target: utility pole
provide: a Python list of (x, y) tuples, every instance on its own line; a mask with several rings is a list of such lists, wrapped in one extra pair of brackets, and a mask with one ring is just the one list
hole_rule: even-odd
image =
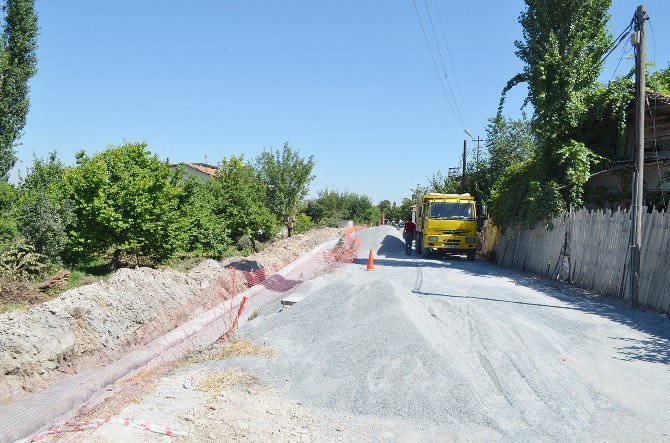
[(633, 187), (631, 205), (630, 268), (630, 283), (629, 306), (633, 309), (637, 307), (639, 294), (639, 281), (641, 265), (640, 252), (642, 233), (643, 174), (644, 166), (644, 134), (645, 92), (645, 22), (647, 18), (645, 5), (639, 5), (636, 11), (635, 18), (635, 31), (632, 37), (632, 42), (636, 49), (635, 54), (635, 139)]
[(478, 135), (477, 139), (472, 140), (476, 142), (477, 142), (476, 157), (476, 161), (477, 171), (479, 167), (479, 161), (480, 155), (479, 157), (480, 151), (480, 142), (483, 141)]
[(466, 140), (464, 140), (463, 147), (462, 169), (462, 181), (461, 185), (462, 187), (462, 191), (464, 194), (466, 187), (465, 188), (466, 181)]

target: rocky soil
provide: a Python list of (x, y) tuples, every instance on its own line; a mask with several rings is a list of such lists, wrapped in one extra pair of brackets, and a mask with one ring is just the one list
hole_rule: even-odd
[(20, 395), (41, 388), (61, 375), (100, 365), (118, 357), (134, 347), (146, 343), (223, 301), (244, 288), (244, 278), (231, 279), (231, 266), (237, 269), (250, 270), (260, 267), (277, 268), (295, 259), (314, 247), (339, 235), (341, 231), (331, 228), (324, 228), (278, 241), (260, 252), (244, 258), (230, 258), (221, 262), (206, 260), (188, 272), (179, 272), (171, 269), (159, 270), (148, 268), (120, 269), (110, 279), (64, 292), (56, 298), (23, 311), (14, 311), (0, 315), (0, 404), (5, 404)]

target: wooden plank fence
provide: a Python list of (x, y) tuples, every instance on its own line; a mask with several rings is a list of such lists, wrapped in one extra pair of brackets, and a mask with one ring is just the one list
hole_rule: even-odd
[[(522, 269), (554, 279), (560, 279), (598, 293), (621, 299), (627, 297), (629, 281), (628, 256), (630, 237), (630, 216), (627, 210), (613, 211), (589, 211), (582, 209), (553, 218), (548, 225), (540, 224), (531, 229), (509, 229), (501, 234), (492, 226), (487, 226), (484, 237), (485, 252), (494, 251), (495, 260), (499, 266)], [(640, 305), (663, 312), (670, 313), (670, 241), (670, 221), (666, 213), (655, 210), (643, 213), (641, 255), (641, 268), (639, 301)]]

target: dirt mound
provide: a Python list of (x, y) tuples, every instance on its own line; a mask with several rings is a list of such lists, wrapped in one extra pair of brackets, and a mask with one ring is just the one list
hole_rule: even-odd
[[(291, 261), (316, 246), (339, 235), (337, 229), (320, 229), (279, 241), (262, 251), (245, 258), (232, 258), (222, 262), (207, 259), (186, 274), (171, 269), (157, 270), (148, 268), (120, 269), (110, 279), (65, 292), (58, 297), (24, 311), (14, 311), (0, 315), (0, 373), (3, 377), (0, 393), (0, 403), (5, 403), (21, 393), (22, 389), (30, 390), (40, 387), (55, 377), (53, 372), (76, 372), (117, 358), (134, 346), (148, 342), (228, 298), (235, 288), (225, 286), (224, 275), (230, 275), (228, 268), (244, 260), (245, 267), (276, 267)], [(235, 286), (244, 288), (244, 279), (238, 279)]]
[(28, 305), (38, 303), (45, 300), (46, 298), (45, 294), (35, 289), (33, 285), (25, 282), (15, 281), (10, 279), (2, 278), (0, 281), (0, 304), (7, 304)]

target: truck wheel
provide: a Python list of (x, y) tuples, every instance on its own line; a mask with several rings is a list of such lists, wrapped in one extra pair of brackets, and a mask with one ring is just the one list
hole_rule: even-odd
[(423, 248), (422, 251), (422, 257), (425, 258), (429, 258), (430, 256), (430, 248)]
[(415, 248), (417, 253), (420, 254), (422, 253), (422, 237), (421, 235), (417, 235), (416, 237), (415, 235)]
[(476, 258), (476, 251), (474, 250), (471, 250), (467, 251), (467, 260), (472, 261), (474, 261)]

